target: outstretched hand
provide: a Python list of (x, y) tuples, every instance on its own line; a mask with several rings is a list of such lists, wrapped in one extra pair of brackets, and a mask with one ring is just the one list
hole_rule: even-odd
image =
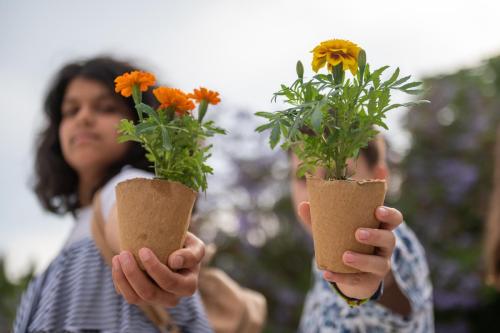
[[(343, 294), (349, 297), (359, 299), (370, 298), (377, 290), (381, 282), (391, 270), (391, 257), (396, 244), (396, 239), (392, 231), (403, 222), (403, 216), (397, 209), (381, 206), (376, 209), (375, 214), (376, 218), (381, 222), (379, 229), (363, 228), (357, 229), (355, 235), (357, 241), (361, 243), (374, 246), (376, 250), (374, 254), (370, 255), (349, 251), (344, 252), (342, 258), (345, 265), (358, 269), (360, 273), (338, 273), (327, 271), (323, 271), (323, 276), (327, 281), (334, 282)], [(311, 225), (311, 218), (309, 202), (303, 202), (299, 204), (298, 211), (299, 216), (307, 225)]]
[(112, 275), (116, 291), (124, 297), (130, 304), (159, 304), (170, 308), (177, 305), (181, 297), (193, 295), (197, 288), (200, 265), (205, 253), (205, 245), (199, 238), (188, 232), (183, 248), (172, 253), (169, 257), (167, 263), (161, 262), (149, 248), (140, 249), (139, 256), (146, 271), (140, 269), (133, 255), (128, 251), (124, 251), (112, 258)]

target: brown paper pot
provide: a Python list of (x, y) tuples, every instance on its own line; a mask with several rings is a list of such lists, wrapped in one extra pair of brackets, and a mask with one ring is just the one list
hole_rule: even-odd
[(313, 236), (316, 260), (318, 268), (322, 270), (327, 270), (339, 273), (352, 273), (359, 272), (357, 269), (344, 265), (342, 259), (343, 253), (348, 250), (361, 253), (371, 254), (375, 251), (373, 247), (359, 243), (355, 238), (355, 232), (359, 227), (378, 228), (379, 224), (375, 217), (375, 209), (384, 203), (386, 188), (385, 181), (381, 180), (364, 181), (344, 180), (324, 180), (313, 177), (307, 177), (307, 186), (310, 203)]
[(116, 187), (116, 192), (120, 246), (121, 250), (127, 250), (132, 252), (141, 269), (144, 269), (138, 255), (138, 251), (143, 247), (150, 248), (162, 262), (166, 263), (169, 255), (176, 250), (180, 249), (185, 239), (191, 217), (191, 213), (197, 196), (196, 192), (181, 183), (155, 179), (136, 178), (119, 183)]

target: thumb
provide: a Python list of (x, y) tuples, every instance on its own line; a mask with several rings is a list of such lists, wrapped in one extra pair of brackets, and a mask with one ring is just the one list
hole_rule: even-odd
[(301, 202), (298, 206), (298, 214), (304, 224), (309, 227), (311, 226), (311, 221), (310, 206), (309, 202), (303, 201), (305, 202)]

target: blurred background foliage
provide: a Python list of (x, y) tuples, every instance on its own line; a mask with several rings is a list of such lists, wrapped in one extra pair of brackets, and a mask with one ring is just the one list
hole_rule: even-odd
[[(404, 125), (411, 138), (409, 148), (403, 153), (388, 152), (391, 169), (391, 191), (387, 203), (401, 210), (408, 224), (415, 230), (426, 250), (434, 286), (436, 328), (438, 332), (484, 332), (500, 325), (500, 294), (484, 285), (482, 275), (483, 230), (492, 184), (493, 149), (496, 129), (500, 124), (500, 56), (488, 60), (479, 66), (450, 74), (427, 78), (425, 82), (427, 89), (426, 96), (432, 103), (409, 111), (404, 118)], [(245, 286), (258, 290), (267, 297), (269, 310), (266, 332), (295, 332), (298, 325), (305, 295), (311, 283), (312, 242), (296, 220), (290, 198), (288, 161), (284, 154), (271, 152), (268, 148), (266, 135), (260, 136), (252, 131), (258, 124), (251, 112), (241, 110), (226, 118), (216, 120), (225, 128), (233, 129), (227, 137), (215, 142), (214, 161), (225, 161), (220, 165), (213, 165), (217, 171), (210, 181), (209, 194), (200, 197), (194, 224), (196, 232), (207, 242), (214, 242), (219, 248), (212, 264), (221, 268)], [(13, 318), (19, 297), (33, 273), (32, 269), (17, 282), (8, 281), (5, 273), (4, 262), (0, 260), (0, 327), (6, 327)]]
[(429, 78), (425, 81), (428, 91), (425, 98), (431, 100), (431, 104), (410, 110), (405, 117), (405, 127), (411, 135), (411, 145), (401, 162), (396, 166), (397, 174), (401, 181), (397, 197), (391, 202), (403, 212), (408, 223), (415, 231), (426, 249), (434, 286), (436, 327), (438, 332), (484, 332), (500, 325), (500, 293), (484, 286), (483, 271), (483, 231), (490, 202), (492, 187), (496, 131), (500, 124), (500, 57), (495, 57), (474, 68), (462, 70), (456, 73)]

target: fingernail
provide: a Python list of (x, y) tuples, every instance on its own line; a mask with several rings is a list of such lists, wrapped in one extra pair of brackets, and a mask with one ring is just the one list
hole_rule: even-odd
[(126, 266), (130, 265), (131, 261), (129, 255), (125, 252), (124, 252), (119, 255), (119, 257), (120, 263), (125, 266)]
[(181, 268), (184, 262), (184, 258), (181, 256), (178, 255), (173, 258), (172, 263), (173, 267), (171, 268)]
[(378, 210), (378, 214), (383, 217), (387, 216), (389, 213), (387, 208), (383, 207), (379, 207)]
[(139, 257), (140, 257), (142, 261), (148, 261), (151, 257), (151, 255), (148, 249), (144, 248), (141, 248), (139, 251)]
[(350, 252), (346, 252), (344, 255), (344, 261), (348, 263), (353, 263), (355, 260), (355, 256), (351, 253)]
[(361, 229), (359, 230), (358, 231), (358, 238), (361, 240), (367, 240), (369, 237), (369, 232), (367, 230)]

